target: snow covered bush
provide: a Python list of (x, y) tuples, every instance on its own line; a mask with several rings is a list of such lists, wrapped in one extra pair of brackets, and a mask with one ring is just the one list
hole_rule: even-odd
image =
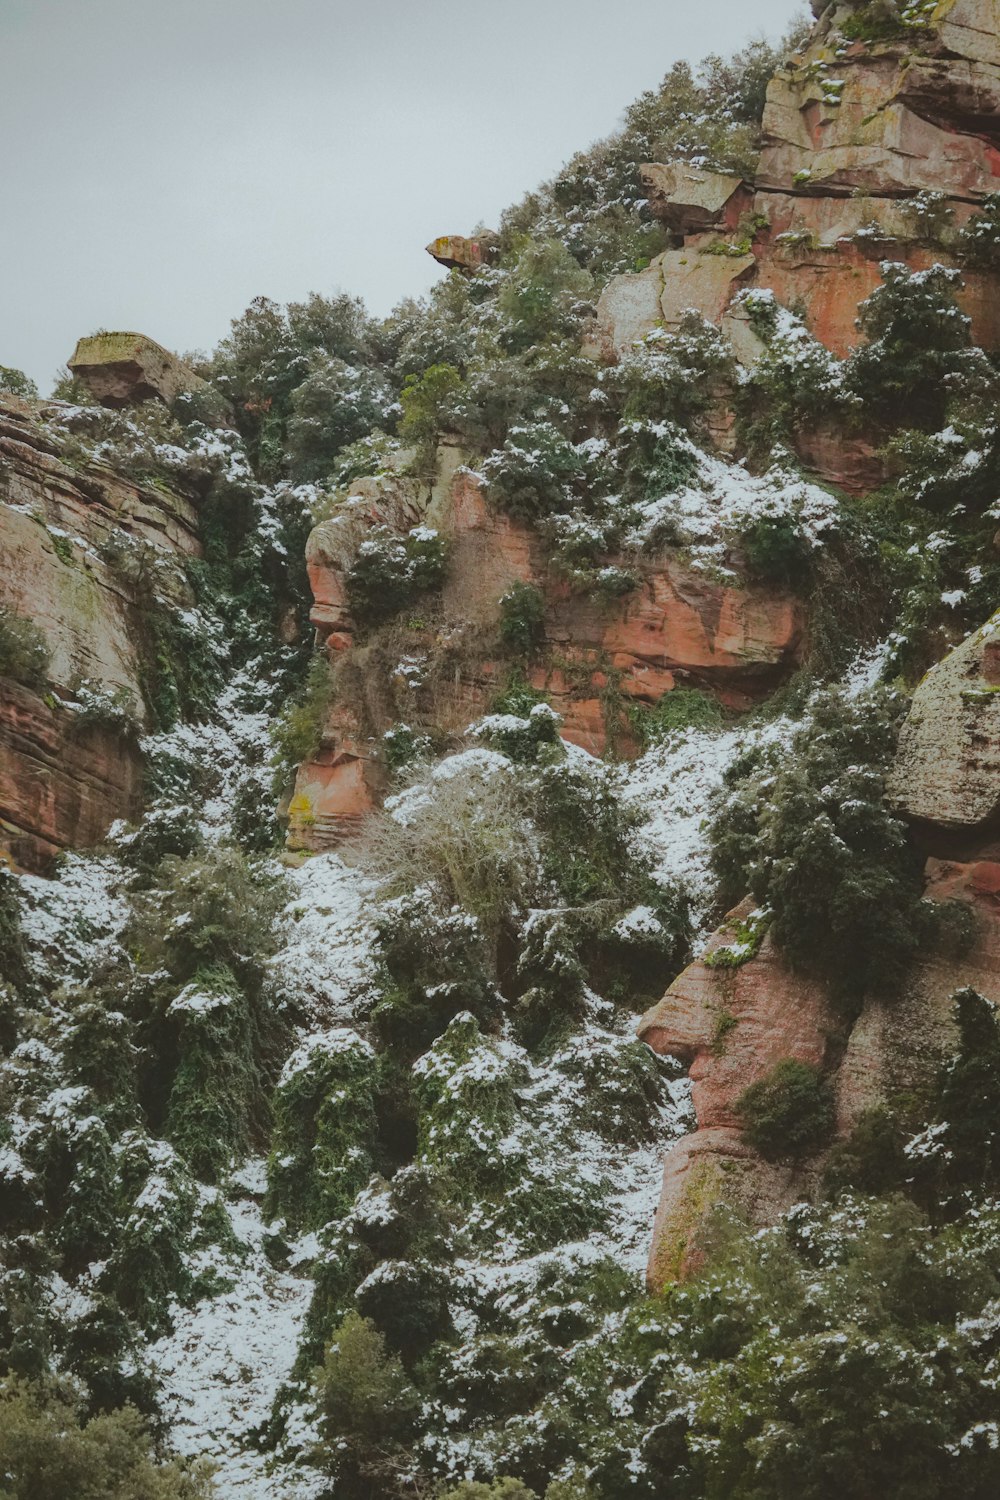
[(502, 347), (514, 354), (534, 346), (578, 334), (593, 288), (592, 279), (558, 239), (527, 238), (513, 256), (509, 256), (509, 272), (502, 282), (497, 299), (497, 310), (501, 321), (499, 336)]
[(372, 996), (372, 1022), (381, 1043), (410, 1062), (444, 1030), (455, 1015), (467, 1011), (486, 1025), (496, 1020), (500, 998), (492, 978), (492, 951), (480, 923), (460, 906), (443, 907), (437, 894), (425, 885), (419, 886), (385, 903), (376, 920), (378, 971), (376, 987)]
[(338, 457), (344, 449), (376, 428), (387, 426), (393, 396), (384, 376), (379, 370), (351, 365), (339, 358), (319, 351), (310, 356), (308, 374), (290, 395), (287, 434), (287, 452), (293, 482), (320, 481), (335, 476)]
[(176, 1063), (169, 1091), (164, 1129), (196, 1177), (214, 1182), (227, 1167), (247, 1156), (253, 1139), (260, 1136), (265, 1111), (259, 1058), (256, 1054), (259, 1036), (250, 1004), (229, 967), (221, 964), (198, 970), (167, 1006), (166, 1023), (173, 1028)]
[(345, 585), (352, 613), (358, 624), (371, 625), (392, 617), (415, 602), (421, 595), (440, 586), (445, 576), (446, 557), (444, 543), (436, 531), (425, 526), (414, 527), (403, 537), (396, 535), (384, 526), (378, 526), (362, 541), (346, 576)]
[(441, 1035), (414, 1066), (414, 1089), (418, 1107), (418, 1148), (424, 1162), (448, 1173), (463, 1201), (473, 1203), (506, 1187), (511, 1167), (503, 1147), (516, 1116), (515, 1090), (526, 1082), (525, 1062), (502, 1044), (484, 1038), (473, 1015), (463, 1012), (456, 1016)]
[(376, 1064), (373, 1049), (353, 1029), (337, 1028), (304, 1042), (286, 1062), (273, 1098), (273, 1133), (268, 1165), (267, 1213), (273, 1218), (281, 1215), (292, 1232), (319, 1229), (345, 1212), (372, 1174), (375, 1127)]
[(525, 901), (536, 874), (535, 852), (524, 840), (524, 803), (521, 785), (513, 764), (498, 752), (478, 747), (443, 760), (425, 778), (387, 800), (384, 813), (368, 820), (360, 849), (368, 869), (391, 890), (417, 891), (430, 885), (445, 912), (454, 904), (482, 923), (486, 931), (494, 935), (503, 918)]
[(886, 808), (883, 788), (904, 705), (895, 693), (879, 688), (853, 697), (831, 688), (811, 699), (807, 718), (792, 740), (791, 753), (760, 751), (749, 764), (735, 763), (726, 776), (727, 789), (718, 804), (711, 830), (714, 867), (722, 883), (722, 903), (731, 904), (748, 891), (774, 914), (772, 935), (794, 965), (825, 975), (842, 998), (857, 1006), (867, 989), (899, 986), (921, 936), (919, 862), (910, 848), (903, 823)]
[(961, 272), (938, 265), (916, 273), (899, 263), (882, 262), (883, 283), (859, 306), (858, 323), (868, 342), (858, 345), (842, 367), (846, 387), (864, 402), (866, 412), (886, 425), (934, 429), (942, 425), (949, 398), (995, 385), (995, 372), (983, 352), (972, 345), (970, 318), (959, 308), (955, 293), (961, 283)]
[(551, 421), (541, 421), (512, 428), (503, 446), (484, 461), (482, 468), (488, 499), (518, 519), (536, 522), (553, 513), (572, 509), (573, 499), (585, 482), (588, 455), (563, 435)]
[(995, 193), (984, 196), (979, 212), (972, 215), (959, 234), (959, 249), (964, 262), (973, 267), (990, 270), (1000, 264), (1000, 194)]
[(808, 330), (803, 319), (779, 304), (770, 290), (751, 290), (739, 293), (736, 304), (748, 313), (753, 327), (765, 347), (741, 387), (739, 402), (742, 424), (750, 448), (766, 454), (777, 444), (793, 435), (803, 422), (850, 420), (859, 404), (844, 385), (844, 365)]
[(683, 313), (676, 331), (654, 330), (623, 353), (617, 365), (601, 374), (601, 385), (621, 410), (626, 422), (676, 423), (684, 427), (696, 426), (699, 418), (735, 385), (735, 363), (730, 342), (693, 308)]

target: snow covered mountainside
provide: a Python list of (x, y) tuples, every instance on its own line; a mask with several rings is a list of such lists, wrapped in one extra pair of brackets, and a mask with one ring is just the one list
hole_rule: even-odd
[(211, 1496), (290, 1500), (793, 1500), (992, 1500), (1000, 1488), (1000, 906), (1000, 616), (998, 395), (1000, 2), (835, 0), (782, 44), (674, 70), (601, 142), (473, 241), (448, 235), (429, 248), (451, 268), (430, 297), (376, 321), (350, 296), (252, 304), (212, 356), (188, 364), (133, 333), (84, 339), (51, 399), (0, 366), (0, 1278), (0, 1492), (16, 1500)]

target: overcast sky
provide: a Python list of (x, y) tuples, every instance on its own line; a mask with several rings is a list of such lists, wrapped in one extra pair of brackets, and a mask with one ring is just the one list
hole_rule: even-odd
[(733, 50), (753, 35), (779, 36), (798, 7), (791, 0), (439, 0), (0, 0), (0, 362), (25, 369), (45, 392), (79, 336), (96, 328), (137, 329), (178, 350), (211, 349), (254, 295), (293, 301), (313, 290), (358, 292), (381, 315), (405, 295), (420, 295), (441, 273), (422, 249), (432, 237), (496, 222), (502, 209), (556, 170), (574, 152), (614, 129), (630, 100), (657, 83), (674, 60)]

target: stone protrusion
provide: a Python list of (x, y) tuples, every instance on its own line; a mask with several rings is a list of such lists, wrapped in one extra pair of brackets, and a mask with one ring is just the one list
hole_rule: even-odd
[(204, 387), (206, 383), (187, 365), (175, 355), (144, 335), (133, 332), (103, 332), (79, 340), (69, 363), (69, 369), (87, 388), (100, 404), (114, 408), (138, 404), (150, 400), (159, 400), (169, 405), (182, 393)]
[(928, 672), (916, 691), (902, 731), (888, 786), (889, 799), (907, 818), (946, 831), (983, 829), (1000, 815), (1000, 689), (997, 684), (1000, 611)]
[(491, 233), (473, 237), (468, 237), (453, 235), (439, 236), (426, 247), (427, 253), (445, 268), (473, 272), (492, 262), (496, 253), (496, 239)]

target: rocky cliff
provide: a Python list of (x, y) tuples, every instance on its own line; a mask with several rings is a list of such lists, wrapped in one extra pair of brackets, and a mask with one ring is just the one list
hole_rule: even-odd
[(175, 563), (200, 554), (193, 500), (162, 486), (134, 482), (112, 463), (100, 461), (73, 436), (69, 408), (0, 397), (0, 547), (5, 562), (0, 581), (0, 609), (37, 630), (45, 665), (27, 682), (0, 674), (0, 852), (18, 868), (45, 870), (60, 851), (97, 844), (115, 818), (135, 816), (141, 803), (141, 761), (137, 740), (146, 715), (143, 686), (153, 645), (147, 628), (153, 574), (180, 604), (192, 602), (187, 585)]

